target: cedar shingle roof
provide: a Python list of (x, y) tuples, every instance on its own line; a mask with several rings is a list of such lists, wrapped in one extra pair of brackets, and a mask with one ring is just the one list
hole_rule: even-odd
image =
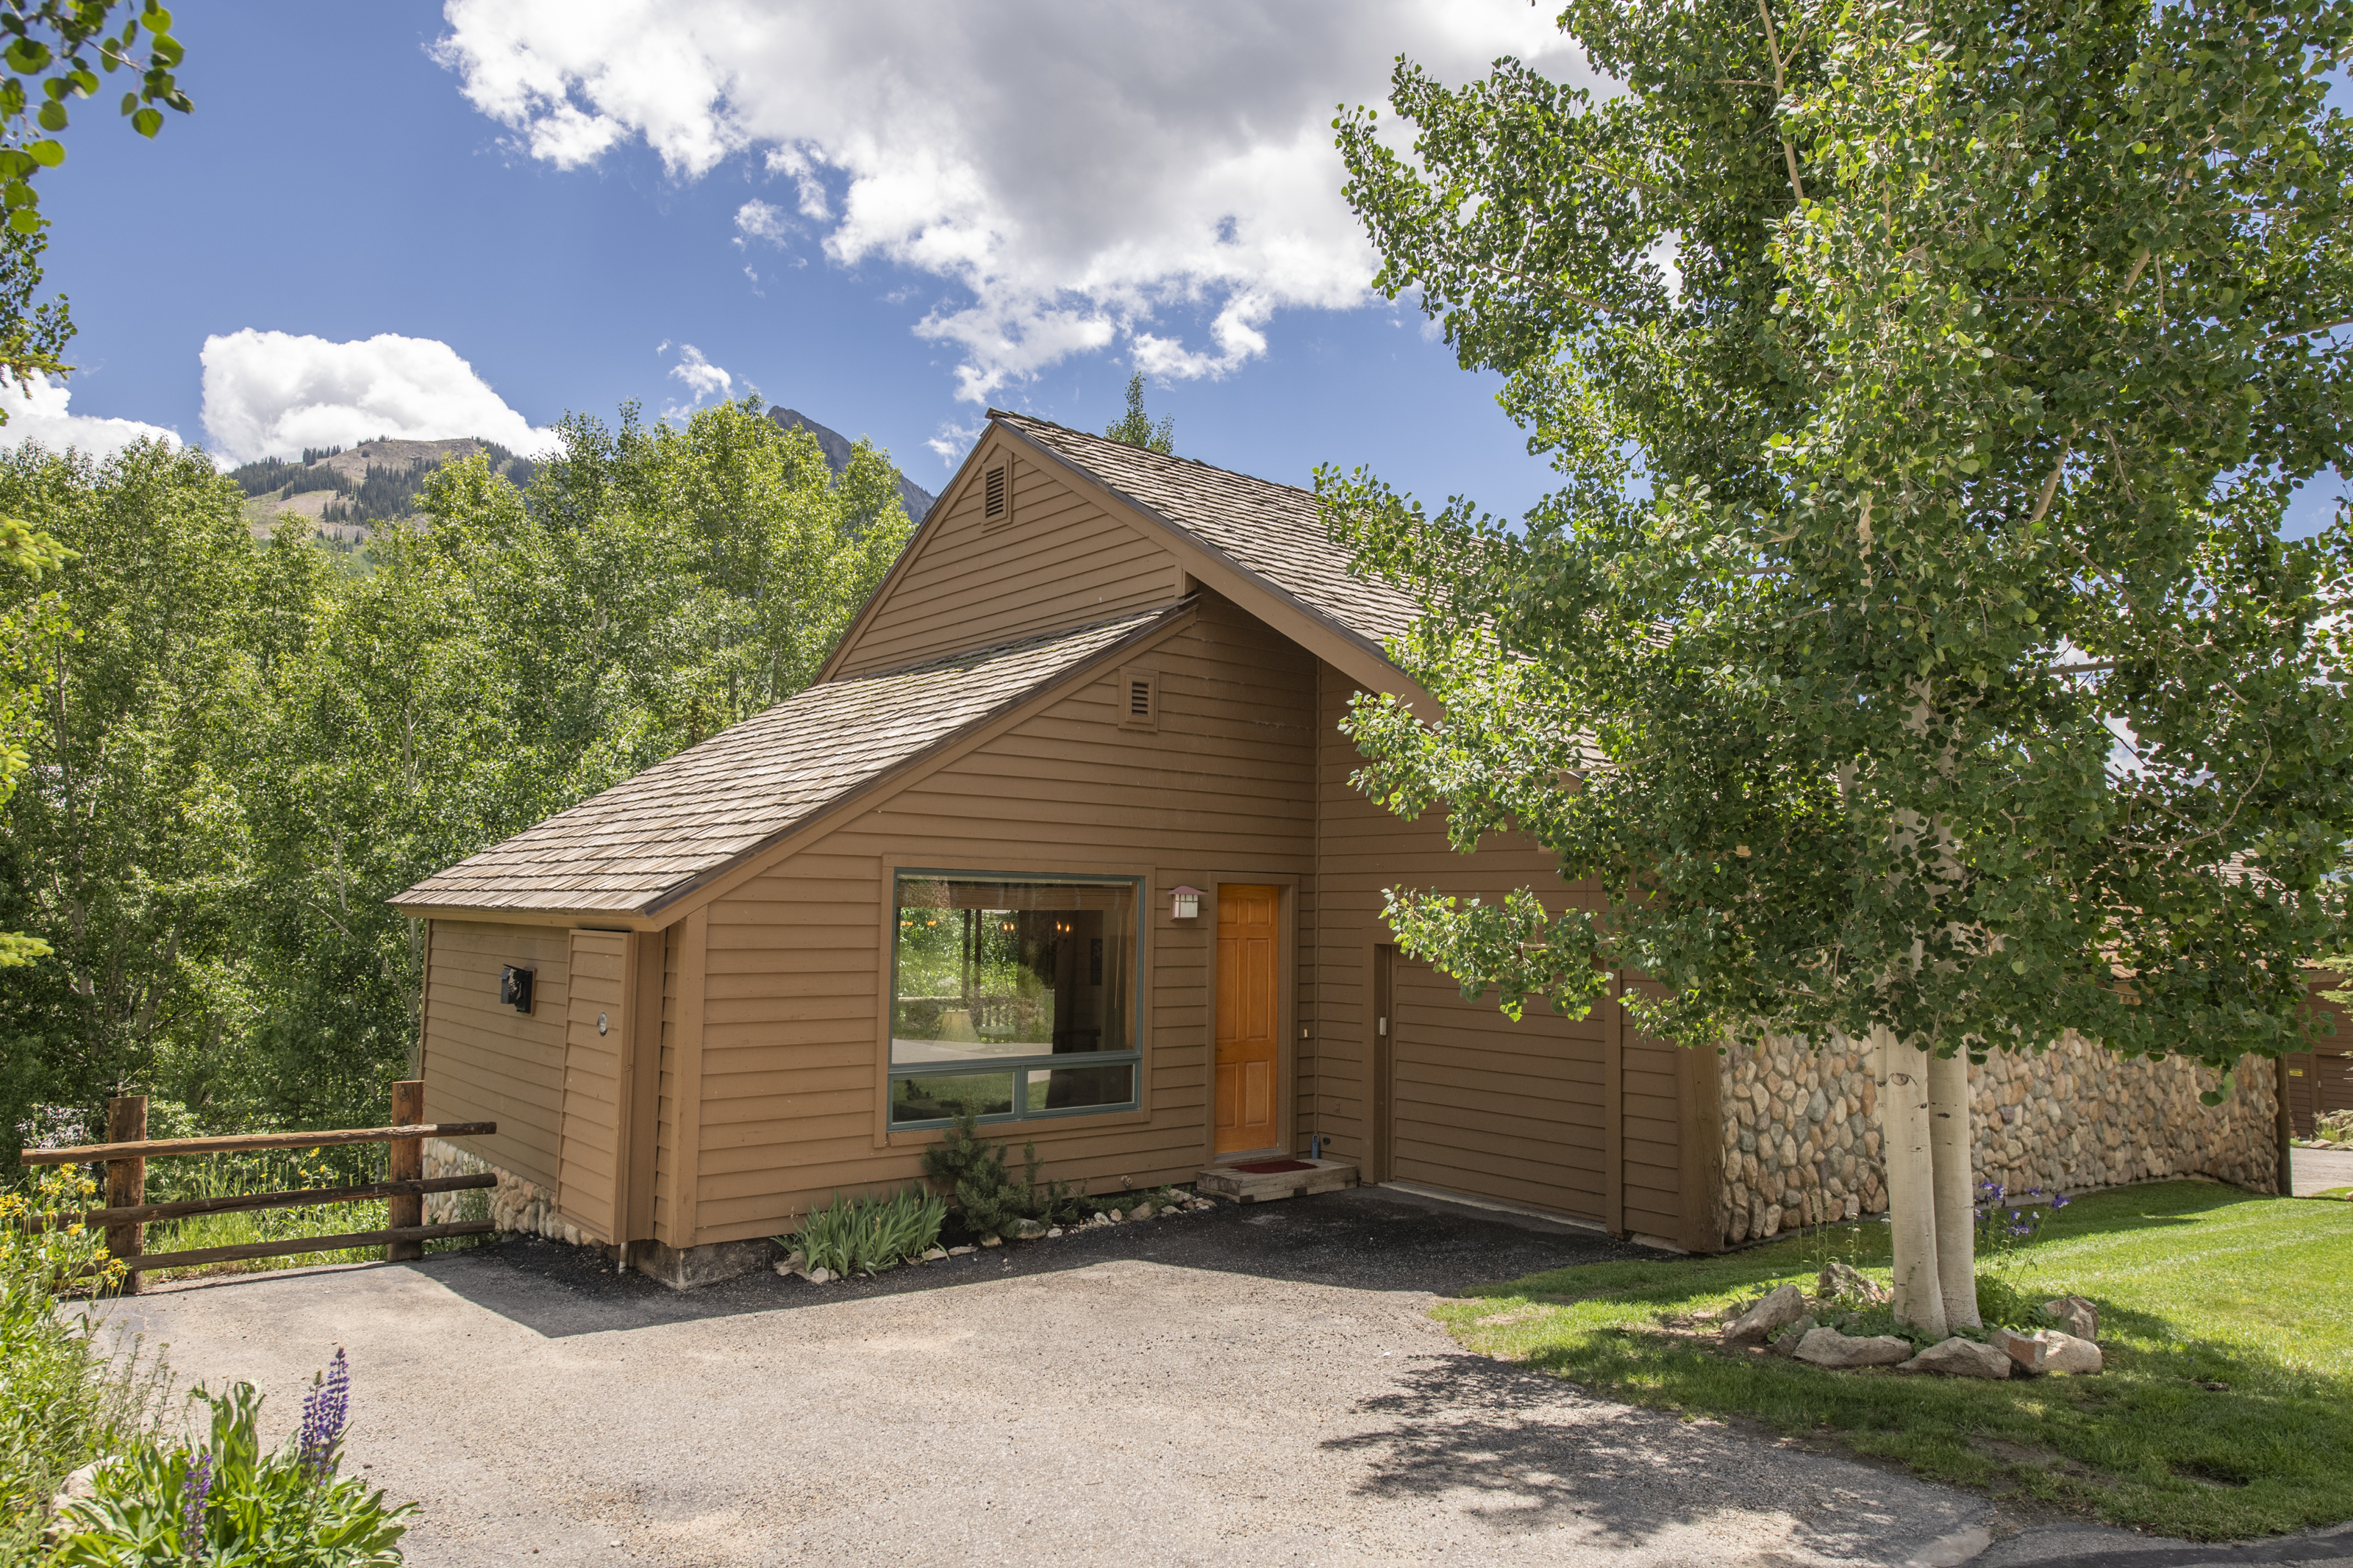
[(1182, 612), (1182, 605), (813, 687), (415, 886), (392, 902), (406, 910), (513, 909), (552, 912), (643, 913), (699, 879), (725, 868), (824, 810)]
[(1384, 638), (1405, 630), (1418, 613), (1412, 598), (1396, 588), (1353, 574), (1347, 552), (1328, 539), (1314, 492), (1138, 447), (1015, 413), (991, 409), (990, 416), (1061, 456), (1142, 509), (1166, 521), (1377, 653)]

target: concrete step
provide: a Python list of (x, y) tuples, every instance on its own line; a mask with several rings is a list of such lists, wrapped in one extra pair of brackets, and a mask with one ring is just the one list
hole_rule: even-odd
[(1196, 1180), (1197, 1189), (1204, 1194), (1232, 1198), (1248, 1204), (1345, 1189), (1357, 1184), (1358, 1172), (1354, 1163), (1334, 1160), (1292, 1160), (1271, 1158), (1240, 1162), (1242, 1165), (1270, 1163), (1296, 1163), (1301, 1169), (1269, 1172), (1250, 1172), (1233, 1164), (1212, 1165), (1201, 1171)]

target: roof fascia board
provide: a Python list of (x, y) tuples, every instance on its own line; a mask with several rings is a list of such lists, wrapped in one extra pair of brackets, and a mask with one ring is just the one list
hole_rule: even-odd
[(833, 830), (843, 812), (879, 804), (1013, 727), (1082, 678), (1097, 673), (1104, 666), (1152, 647), (1192, 625), (1198, 617), (1198, 605), (1183, 601), (1150, 623), (881, 773), (764, 841), (746, 847), (726, 862), (671, 888), (649, 903), (626, 910), (506, 910), (499, 907), (395, 903), (393, 907), (412, 917), (571, 926), (593, 921), (645, 931), (661, 930)]
[(947, 516), (975, 479), (1001, 428), (993, 421), (937, 498), (882, 580), (856, 616), (810, 683), (824, 684), (835, 679), (842, 663), (924, 550), (944, 527)]
[(395, 910), (411, 919), (586, 930), (640, 932), (663, 931), (672, 921), (670, 916), (649, 916), (628, 910), (554, 910), (538, 908), (503, 908), (490, 906), (448, 906), (431, 904), (408, 904), (386, 900)]
[(1091, 489), (1108, 510), (1155, 543), (1168, 550), (1191, 575), (1345, 674), (1367, 689), (1401, 698), (1417, 716), (1434, 722), (1443, 715), (1443, 705), (1393, 663), (1377, 647), (1207, 544), (1190, 530), (1118, 490), (1073, 460), (1036, 440), (1016, 426), (994, 425), (1028, 452)]

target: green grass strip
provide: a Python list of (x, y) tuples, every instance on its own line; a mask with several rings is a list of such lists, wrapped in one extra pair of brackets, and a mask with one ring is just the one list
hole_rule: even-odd
[(1630, 1403), (1753, 1421), (1905, 1464), (1920, 1476), (2042, 1500), (2116, 1523), (2201, 1541), (2248, 1538), (2353, 1519), (2353, 1206), (2260, 1196), (2208, 1183), (2173, 1182), (2090, 1194), (2060, 1212), (2001, 1274), (2035, 1301), (2073, 1292), (2098, 1303), (2106, 1370), (2099, 1376), (1992, 1382), (1869, 1371), (1835, 1373), (1718, 1345), (1710, 1321), (1679, 1329), (1694, 1313), (1719, 1311), (1786, 1280), (1808, 1284), (1831, 1257), (1887, 1279), (1887, 1227), (1865, 1223), (1719, 1258), (1630, 1260), (1554, 1270), (1478, 1289), (1434, 1311), (1466, 1347), (1531, 1365)]

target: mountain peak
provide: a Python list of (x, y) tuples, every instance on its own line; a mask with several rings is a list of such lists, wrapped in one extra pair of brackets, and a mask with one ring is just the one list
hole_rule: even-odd
[[(771, 406), (767, 416), (783, 428), (805, 430), (816, 439), (832, 472), (838, 476), (846, 469), (854, 449), (852, 441), (796, 410), (780, 406)], [(901, 474), (900, 489), (902, 504), (911, 522), (920, 524), (936, 498)]]

